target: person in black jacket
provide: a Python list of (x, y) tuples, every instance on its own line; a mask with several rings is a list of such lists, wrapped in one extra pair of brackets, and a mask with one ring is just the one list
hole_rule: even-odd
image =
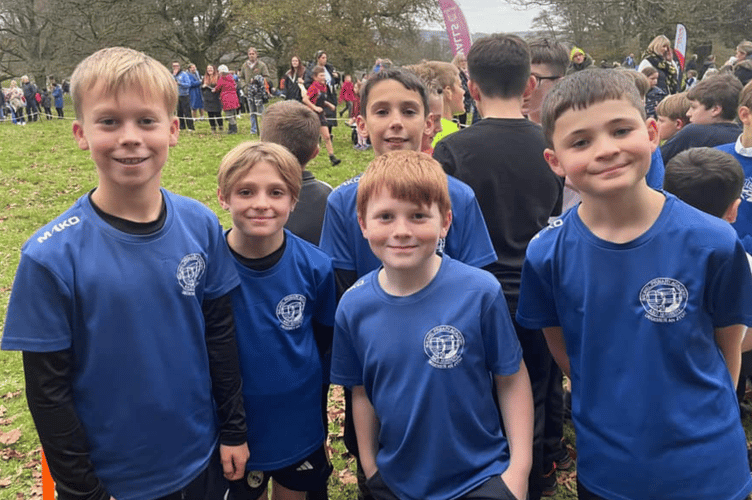
[(38, 121), (38, 103), (36, 99), (36, 95), (38, 92), (36, 85), (31, 81), (27, 75), (23, 75), (21, 78), (23, 92), (26, 102), (27, 122)]

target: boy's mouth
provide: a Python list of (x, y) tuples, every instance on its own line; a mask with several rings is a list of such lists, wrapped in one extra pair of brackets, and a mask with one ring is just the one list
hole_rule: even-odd
[(135, 165), (144, 162), (148, 158), (121, 158), (115, 160), (119, 162), (126, 165)]

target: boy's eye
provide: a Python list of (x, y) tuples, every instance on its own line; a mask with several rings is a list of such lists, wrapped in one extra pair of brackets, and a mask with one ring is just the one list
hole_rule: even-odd
[(280, 189), (274, 189), (271, 193), (272, 196), (279, 197), (283, 196), (286, 194), (284, 190)]
[(588, 141), (585, 139), (580, 139), (573, 141), (571, 145), (574, 148), (582, 148), (588, 145)]
[(392, 219), (393, 218), (392, 214), (386, 213), (381, 213), (376, 216), (377, 219), (381, 221), (388, 221)]
[(413, 214), (413, 219), (418, 220), (423, 220), (429, 217), (428, 216), (428, 215), (424, 213), (420, 212), (415, 212), (417, 213)]
[(416, 110), (412, 108), (408, 108), (403, 111), (404, 114), (409, 116), (413, 116), (417, 114), (417, 110)]
[(143, 118), (139, 121), (144, 125), (151, 125), (155, 123), (157, 121), (152, 118)]
[(241, 189), (238, 191), (238, 195), (243, 196), (250, 196), (252, 193), (253, 192), (249, 189)]
[(384, 115), (388, 114), (388, 110), (386, 109), (379, 109), (375, 111), (376, 116), (377, 115)]
[(116, 122), (116, 120), (112, 118), (104, 118), (99, 120), (99, 123), (106, 126), (111, 126), (115, 124)]
[(629, 134), (632, 130), (631, 128), (627, 127), (622, 127), (615, 130), (614, 135), (618, 137), (619, 136), (624, 136)]

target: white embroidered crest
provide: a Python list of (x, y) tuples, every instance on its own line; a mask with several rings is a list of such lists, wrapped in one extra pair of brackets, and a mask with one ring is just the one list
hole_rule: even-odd
[(677, 322), (685, 316), (685, 310), (688, 299), (688, 293), (686, 287), (680, 282), (674, 279), (664, 277), (662, 278), (656, 278), (650, 281), (641, 289), (639, 297), (642, 305), (646, 312), (646, 317), (653, 322), (666, 323)]
[(176, 275), (179, 283), (183, 289), (182, 294), (194, 297), (196, 288), (205, 270), (206, 266), (203, 256), (195, 253), (186, 255), (179, 264)]
[(437, 368), (446, 369), (454, 367), (461, 363), (464, 345), (464, 338), (461, 332), (453, 326), (445, 325), (440, 325), (430, 330), (426, 335), (424, 339), (424, 352), (428, 356), (430, 365)]
[(276, 314), (282, 328), (286, 330), (292, 330), (300, 327), (303, 322), (306, 297), (299, 294), (292, 294), (283, 298), (278, 304), (276, 310)]

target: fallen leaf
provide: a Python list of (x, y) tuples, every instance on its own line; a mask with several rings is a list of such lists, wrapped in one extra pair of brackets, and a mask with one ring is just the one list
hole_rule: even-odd
[(11, 479), (9, 478), (2, 478), (4, 479), (0, 479), (0, 488), (4, 488), (11, 485)]
[(9, 392), (1, 397), (4, 399), (10, 399), (18, 396), (21, 394), (21, 390), (20, 390), (13, 392)]
[(26, 456), (12, 448), (5, 448), (0, 451), (0, 457), (2, 460), (6, 460), (23, 458)]
[(4, 432), (0, 431), (0, 443), (7, 445), (10, 445), (15, 443), (19, 440), (21, 436), (21, 432), (20, 428), (17, 428), (8, 432)]

